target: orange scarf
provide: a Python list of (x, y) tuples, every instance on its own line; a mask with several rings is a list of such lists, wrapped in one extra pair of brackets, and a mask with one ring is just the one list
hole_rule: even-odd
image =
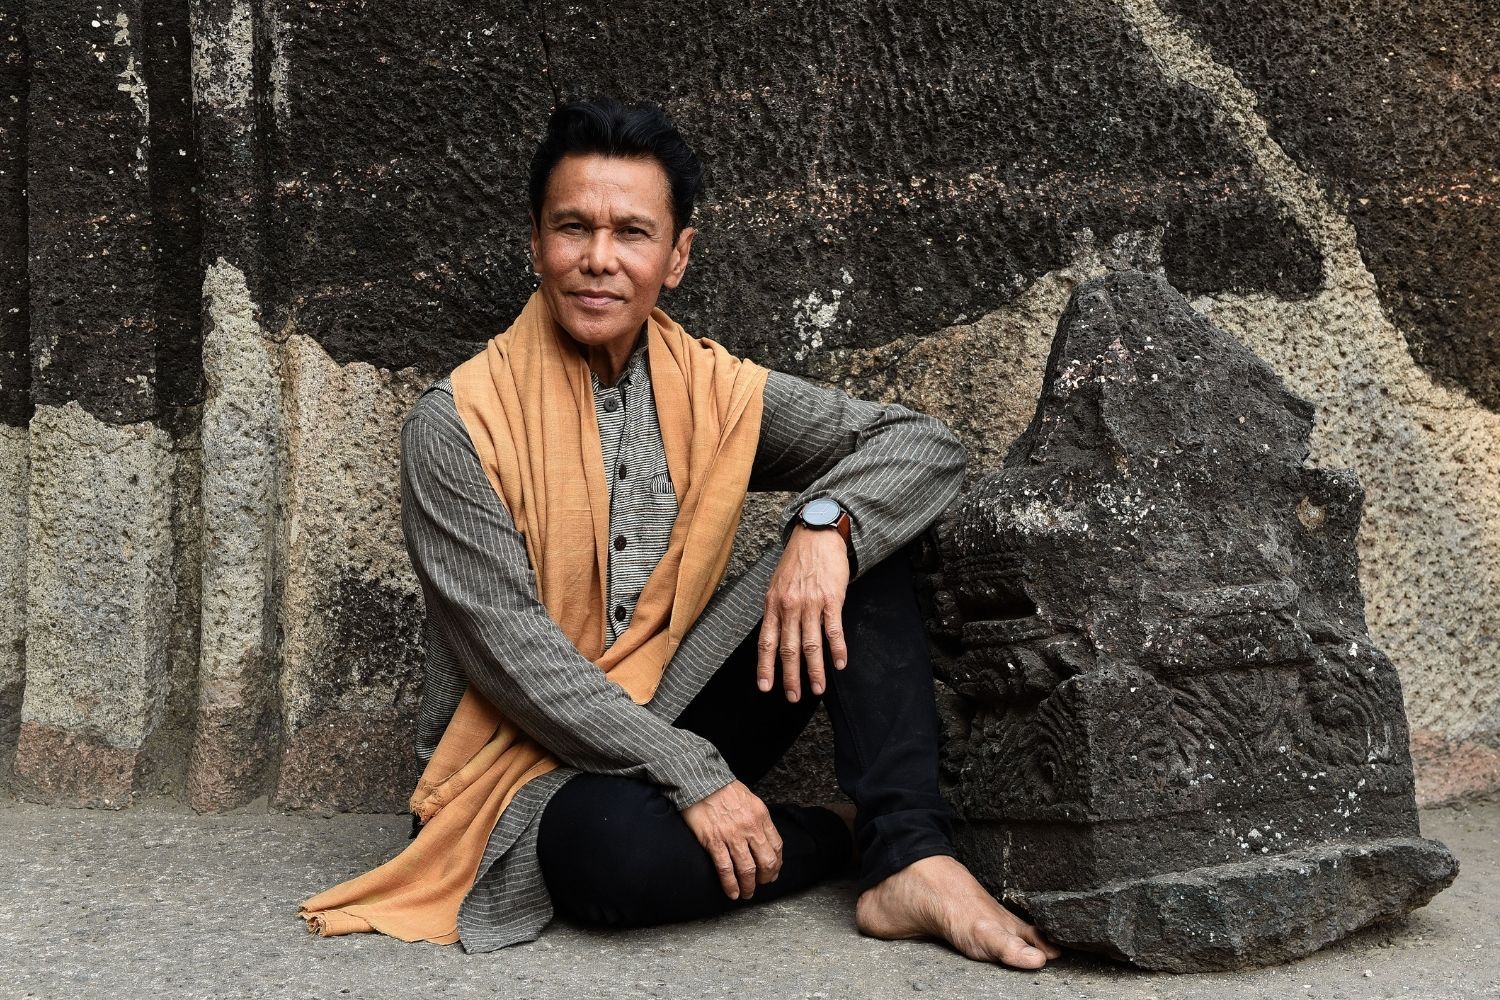
[[(454, 401), (490, 481), (524, 537), (542, 603), (575, 648), (643, 705), (651, 699), (682, 637), (703, 610), (725, 570), (736, 533), (760, 432), (766, 368), (735, 357), (709, 338), (693, 338), (658, 308), (646, 322), (648, 363), (666, 457), (680, 506), (667, 551), (648, 579), (627, 630), (604, 651), (610, 505), (589, 368), (574, 342), (554, 323), (544, 297), (536, 291), (512, 326), (451, 373)], [(298, 909), (311, 930), (325, 936), (376, 931), (407, 941), (457, 942), (459, 906), (474, 883), (487, 842), (503, 810), (526, 782), (559, 766), (557, 760), (469, 686), (409, 801), (423, 824), (418, 835), (398, 856), (373, 870), (315, 895)]]

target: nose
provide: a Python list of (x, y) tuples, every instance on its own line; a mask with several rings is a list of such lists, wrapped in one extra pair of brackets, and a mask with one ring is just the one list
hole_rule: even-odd
[(592, 274), (614, 273), (617, 269), (617, 260), (614, 249), (613, 234), (607, 226), (594, 229), (586, 245), (582, 263), (586, 271)]

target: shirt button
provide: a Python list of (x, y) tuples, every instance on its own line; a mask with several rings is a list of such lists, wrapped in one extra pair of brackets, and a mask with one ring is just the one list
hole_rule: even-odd
[(617, 604), (614, 609), (614, 616), (616, 621), (624, 622), (626, 616), (626, 607), (622, 604)]
[(616, 411), (619, 407), (619, 402), (617, 398), (611, 396), (606, 398), (603, 405), (605, 410), (612, 413)]
[(619, 478), (623, 479), (627, 477), (627, 467), (623, 462), (619, 464), (617, 472)]
[(614, 546), (617, 551), (625, 549), (627, 542), (626, 537), (622, 534), (615, 537), (614, 542)]

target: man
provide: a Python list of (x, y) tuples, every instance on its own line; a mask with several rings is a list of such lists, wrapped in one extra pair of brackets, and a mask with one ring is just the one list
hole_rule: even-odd
[[(949, 812), (937, 789), (937, 722), (931, 675), (904, 548), (956, 495), (964, 463), (961, 445), (939, 422), (900, 406), (878, 406), (733, 357), (711, 341), (693, 340), (656, 308), (661, 292), (682, 282), (696, 231), (688, 225), (703, 171), (696, 157), (657, 108), (602, 99), (557, 108), (531, 168), (531, 250), (540, 286), (511, 330), (422, 396), (403, 428), (403, 528), (428, 607), (429, 666), (418, 743), (429, 768), (414, 800), (438, 852), (479, 851), (474, 831), (489, 833), (453, 933), (409, 932), (482, 951), (535, 937), (554, 909), (576, 919), (627, 925), (685, 919), (791, 893), (859, 863), (858, 928), (881, 938), (940, 937), (971, 958), (1035, 969), (1060, 952), (991, 897), (953, 855)], [(834, 728), (836, 775), (855, 808), (765, 804), (748, 788), (780, 758), (826, 693)], [(716, 590), (746, 489), (798, 490), (777, 544), (753, 568)], [(303, 907), (327, 934), (336, 911), (368, 928), (404, 936), (397, 918), (330, 890)], [(450, 819), (464, 793), (501, 808)], [(498, 782), (476, 794), (468, 783), (480, 772)], [(388, 884), (368, 883), (366, 897), (391, 898)], [(588, 525), (599, 533), (597, 568)]]

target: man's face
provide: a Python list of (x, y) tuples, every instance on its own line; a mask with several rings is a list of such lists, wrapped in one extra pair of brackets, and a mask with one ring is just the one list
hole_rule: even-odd
[(686, 227), (674, 242), (668, 177), (656, 159), (614, 157), (595, 154), (567, 154), (556, 164), (548, 179), (541, 218), (532, 220), (531, 244), (534, 266), (554, 317), (574, 340), (585, 347), (634, 345), (636, 335), (656, 303), (662, 288), (676, 288), (686, 268), (694, 230)]

